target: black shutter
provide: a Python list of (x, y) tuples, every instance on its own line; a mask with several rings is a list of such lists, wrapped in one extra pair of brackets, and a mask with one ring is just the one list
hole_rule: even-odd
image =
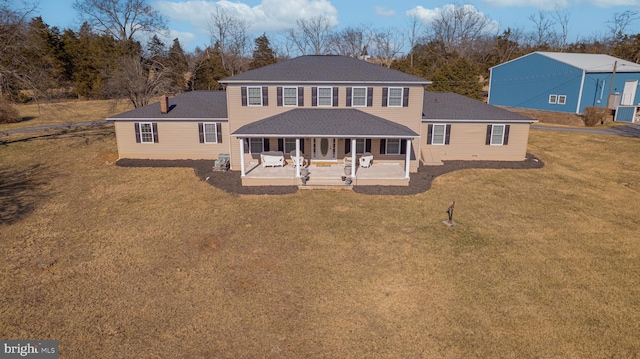
[(503, 145), (508, 145), (509, 135), (510, 129), (510, 125), (505, 125), (504, 136)]
[(284, 140), (283, 138), (279, 138), (278, 141), (278, 151), (284, 151)]
[(199, 138), (199, 142), (202, 143), (206, 142), (205, 141), (204, 132), (204, 128), (203, 123), (198, 123)]
[(446, 127), (445, 141), (445, 145), (449, 145), (450, 144), (451, 126), (450, 124), (447, 124)]
[(318, 88), (316, 87), (312, 87), (312, 106), (315, 107), (317, 106), (317, 98)]
[(298, 106), (300, 107), (304, 106), (304, 87), (298, 87)]
[(157, 124), (158, 123), (152, 123), (153, 135), (154, 139), (154, 143), (159, 143), (158, 133)]
[(345, 154), (348, 154), (351, 150), (351, 139), (347, 138), (345, 140)]
[(140, 143), (141, 141), (140, 132), (140, 128), (139, 123), (134, 123), (135, 130), (136, 142), (136, 143)]
[(268, 87), (262, 87), (262, 105), (264, 106), (268, 106)]
[(217, 141), (217, 143), (222, 143), (222, 134), (221, 123), (216, 123)]
[(333, 87), (333, 107), (337, 107), (338, 105), (339, 96), (338, 91), (339, 93), (338, 87)]
[(367, 90), (367, 107), (372, 107), (373, 105), (373, 87), (368, 87)]
[(434, 124), (428, 124), (427, 142), (427, 145), (431, 145), (432, 143), (433, 125)]
[(406, 154), (406, 141), (402, 139), (400, 139), (399, 142), (400, 150), (400, 154)]
[(365, 152), (371, 152), (371, 139), (366, 139), (365, 142)]
[(386, 154), (386, 139), (381, 139), (380, 142), (380, 154)]
[(270, 151), (270, 149), (269, 138), (263, 138), (263, 150), (266, 151)]
[(383, 87), (382, 92), (382, 107), (387, 107), (388, 99), (388, 87)]
[(250, 152), (250, 148), (249, 143), (250, 139), (249, 138), (245, 138), (244, 141), (244, 153), (248, 153)]
[(283, 88), (281, 87), (277, 87), (277, 106), (283, 106)]
[(485, 145), (490, 145), (491, 143), (491, 139), (492, 125), (487, 125), (486, 138)]
[(300, 141), (300, 152), (303, 153), (304, 153), (304, 144), (305, 142), (303, 138), (301, 138)]
[(404, 88), (403, 93), (403, 107), (408, 107), (409, 101), (409, 88)]
[(241, 94), (242, 102), (242, 106), (247, 106), (247, 87), (243, 87), (245, 86), (241, 87)]
[(351, 107), (352, 105), (352, 89), (351, 87), (347, 87), (346, 92), (346, 107)]

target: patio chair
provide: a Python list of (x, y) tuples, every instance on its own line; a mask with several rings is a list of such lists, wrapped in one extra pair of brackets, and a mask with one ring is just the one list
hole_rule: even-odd
[(303, 154), (301, 152), (299, 157), (296, 156), (296, 152), (295, 150), (290, 152), (290, 156), (291, 158), (292, 164), (294, 167), (301, 166), (303, 167), (306, 166), (306, 162)]
[(360, 157), (359, 161), (360, 163), (360, 167), (366, 168), (370, 167), (373, 159), (373, 156), (370, 154), (372, 153), (365, 153)]
[(344, 164), (344, 166), (351, 166), (352, 162), (352, 157), (351, 153), (347, 153), (349, 154), (346, 154), (343, 160)]

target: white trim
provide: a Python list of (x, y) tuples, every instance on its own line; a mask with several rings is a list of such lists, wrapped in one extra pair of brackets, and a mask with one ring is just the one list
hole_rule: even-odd
[[(367, 107), (367, 102), (368, 88), (366, 87), (351, 87), (352, 91), (351, 92), (351, 107)], [(364, 104), (362, 105), (355, 105), (355, 100), (356, 96), (355, 95), (355, 90), (358, 89), (364, 89)], [(360, 97), (361, 96), (357, 97), (360, 98)]]
[[(490, 145), (493, 146), (500, 146), (504, 145), (504, 140), (506, 125), (504, 124), (492, 124), (491, 130)], [(502, 131), (500, 142), (501, 143), (494, 143), (494, 130), (496, 127), (497, 126), (501, 126), (503, 130)]]
[(557, 96), (559, 95), (554, 94), (550, 94), (548, 99), (548, 103), (551, 104), (557, 104)]
[[(387, 138), (385, 142), (385, 154), (388, 155), (397, 155), (401, 154), (401, 147), (402, 145), (401, 138)], [(398, 152), (396, 153), (390, 153), (388, 149), (389, 145), (389, 140), (398, 140)]]
[(406, 179), (410, 179), (410, 164), (411, 144), (411, 139), (407, 139), (406, 142), (406, 147), (405, 166), (405, 177)]
[[(403, 107), (404, 88), (400, 87), (388, 87), (387, 94), (387, 107)], [(391, 105), (391, 91), (393, 89), (395, 90), (400, 89), (399, 105)]]
[[(203, 127), (203, 135), (204, 143), (207, 144), (218, 144), (217, 122), (204, 122), (202, 123)], [(207, 133), (206, 126), (208, 125), (213, 125), (214, 130), (213, 132), (215, 140), (215, 142), (208, 142), (207, 139)]]
[[(262, 91), (262, 87), (252, 86), (247, 86), (247, 106), (258, 107), (263, 106), (263, 104), (262, 97), (263, 99)], [(258, 89), (259, 93), (260, 104), (251, 104), (251, 100), (250, 91), (252, 89)]]
[[(317, 87), (317, 100), (316, 98), (317, 103), (317, 107), (333, 107), (333, 87)], [(321, 96), (320, 95), (320, 90), (322, 89), (328, 89), (329, 91), (329, 105), (324, 105), (320, 104), (320, 100)]]
[[(481, 120), (459, 119), (422, 119), (422, 123), (438, 123), (442, 122), (449, 123), (458, 123), (479, 124), (489, 124), (496, 123), (497, 120)], [(508, 120), (500, 121), (500, 124), (518, 124), (535, 123), (540, 121), (532, 119), (530, 120)]]
[(558, 105), (565, 105), (566, 103), (566, 95), (558, 95), (557, 102)]
[[(282, 90), (282, 103), (283, 107), (298, 107), (298, 91), (299, 91), (298, 87), (292, 86), (284, 87), (283, 85)], [(292, 90), (290, 89), (295, 89), (295, 95), (293, 96), (295, 100), (295, 104), (287, 104), (286, 101), (287, 95), (286, 97), (285, 93), (287, 89)]]
[(487, 104), (491, 104), (491, 90), (492, 78), (492, 74), (493, 68), (491, 68), (489, 69), (490, 73), (489, 82), (488, 86), (487, 97)]
[(579, 93), (576, 110), (576, 114), (580, 113), (579, 111), (581, 106), (582, 94), (584, 86), (585, 78), (586, 74), (586, 70), (583, 70), (583, 71)]
[[(139, 134), (140, 138), (140, 143), (143, 144), (151, 144), (155, 143), (155, 138), (153, 130), (153, 123), (151, 122), (139, 122), (138, 125)], [(146, 141), (144, 140), (142, 126), (144, 125), (149, 125), (150, 133), (151, 137), (151, 141)]]
[[(432, 130), (431, 145), (445, 145), (446, 139), (446, 132), (447, 124), (432, 124)], [(441, 143), (437, 143), (434, 141), (435, 137), (435, 130), (436, 126), (443, 126), (442, 141)]]
[[(300, 158), (301, 153), (300, 152), (300, 138), (296, 138), (295, 140), (295, 144), (296, 158)], [(295, 165), (296, 171), (296, 178), (300, 178), (301, 176), (301, 170), (302, 164), (297, 164)], [(284, 143), (283, 146), (284, 148)]]
[(351, 176), (352, 178), (356, 178), (356, 140), (357, 139), (353, 138), (351, 140), (351, 145), (352, 149), (351, 154)]
[(246, 176), (245, 169), (244, 143), (244, 138), (240, 137), (239, 136), (240, 150), (240, 159), (241, 173), (241, 177), (245, 177)]

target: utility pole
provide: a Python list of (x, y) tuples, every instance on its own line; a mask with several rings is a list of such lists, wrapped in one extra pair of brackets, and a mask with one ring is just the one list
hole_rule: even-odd
[(617, 68), (617, 61), (614, 62), (614, 63), (612, 75), (608, 96), (607, 104), (607, 108), (611, 109), (615, 109), (615, 107), (612, 103), (612, 93), (614, 82), (616, 72)]

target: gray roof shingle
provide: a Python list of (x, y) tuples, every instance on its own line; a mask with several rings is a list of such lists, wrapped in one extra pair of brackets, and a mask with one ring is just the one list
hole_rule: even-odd
[(189, 119), (224, 119), (228, 118), (227, 109), (226, 91), (190, 91), (168, 99), (170, 111), (163, 115), (160, 110), (160, 103), (158, 102), (119, 114), (110, 117), (108, 120), (128, 120), (143, 119), (166, 120)]
[(322, 83), (357, 83), (361, 82), (411, 84), (429, 84), (430, 82), (424, 79), (395, 70), (354, 58), (335, 55), (308, 55), (295, 58), (249, 71), (221, 80), (220, 83), (237, 83), (241, 82), (256, 83), (301, 83), (305, 82)]
[(407, 138), (420, 137), (417, 133), (407, 127), (355, 109), (294, 109), (289, 111), (260, 120), (241, 127), (232, 134), (238, 136), (243, 135), (249, 137), (273, 136), (282, 137), (312, 136), (319, 137), (399, 138)]
[(494, 122), (498, 121), (521, 122), (538, 122), (530, 117), (522, 115), (457, 94), (449, 92), (433, 92), (425, 91), (423, 103), (423, 120), (452, 120), (478, 122)]

